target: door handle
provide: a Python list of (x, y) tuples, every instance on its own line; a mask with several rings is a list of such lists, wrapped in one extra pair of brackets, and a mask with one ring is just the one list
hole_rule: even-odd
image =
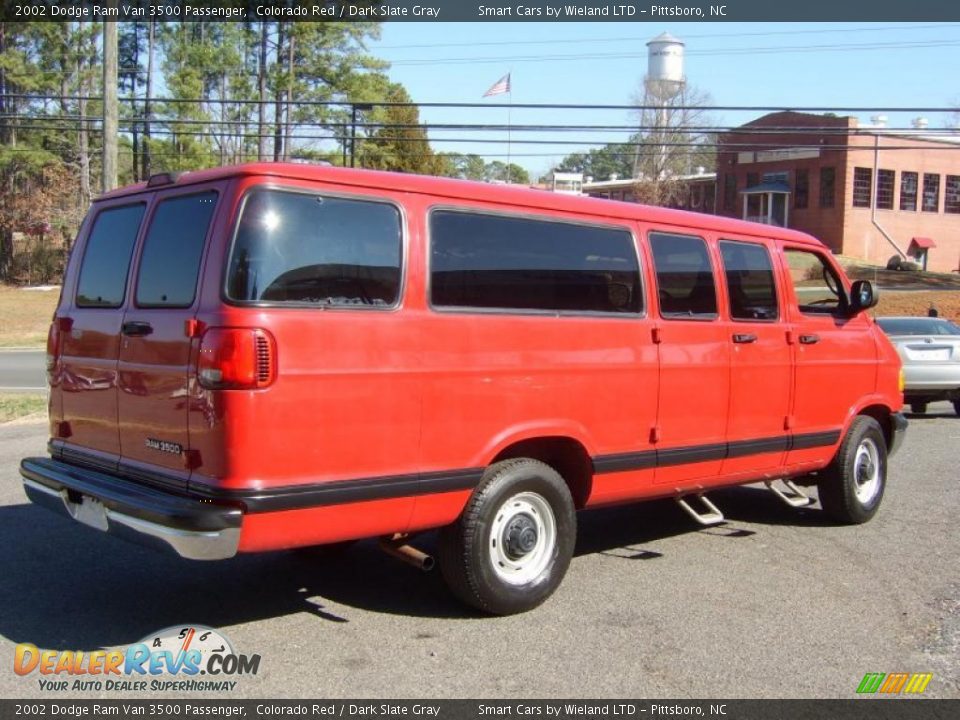
[(756, 342), (758, 338), (755, 334), (738, 334), (733, 334), (733, 342), (739, 344), (745, 344), (752, 343)]
[(122, 334), (127, 336), (136, 337), (146, 336), (152, 333), (153, 329), (150, 323), (145, 321), (129, 321), (122, 324)]
[(814, 344), (818, 343), (820, 339), (819, 335), (813, 334), (803, 334), (799, 336), (799, 343), (807, 345)]

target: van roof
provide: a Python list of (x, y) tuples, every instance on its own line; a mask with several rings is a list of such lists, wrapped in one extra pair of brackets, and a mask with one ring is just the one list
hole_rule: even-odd
[(817, 245), (821, 244), (816, 238), (798, 231), (719, 216), (611, 200), (560, 194), (538, 189), (430, 176), (297, 163), (263, 162), (236, 165), (182, 173), (170, 183), (147, 188), (147, 183), (140, 183), (113, 190), (98, 197), (97, 201), (112, 199), (143, 192), (245, 176), (257, 176), (319, 181), (352, 186), (434, 195), (458, 199), (483, 201), (512, 206), (574, 212), (600, 217), (627, 219), (681, 226), (698, 226), (712, 231), (777, 238)]

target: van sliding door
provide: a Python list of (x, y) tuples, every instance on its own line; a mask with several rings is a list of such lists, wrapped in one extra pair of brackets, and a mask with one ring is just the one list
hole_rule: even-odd
[(699, 236), (653, 231), (649, 235), (656, 277), (659, 312), (659, 345), (660, 389), (655, 433), (657, 437), (657, 465), (655, 481), (658, 485), (668, 483), (680, 489), (718, 476), (726, 453), (728, 408), (730, 384), (729, 370), (731, 350), (726, 324), (720, 320), (713, 260), (705, 240)]

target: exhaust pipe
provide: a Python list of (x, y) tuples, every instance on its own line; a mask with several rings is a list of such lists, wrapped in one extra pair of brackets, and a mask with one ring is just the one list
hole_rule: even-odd
[(382, 550), (387, 554), (425, 572), (431, 571), (435, 565), (435, 558), (406, 543), (407, 535), (397, 535), (390, 538), (382, 538), (379, 543)]

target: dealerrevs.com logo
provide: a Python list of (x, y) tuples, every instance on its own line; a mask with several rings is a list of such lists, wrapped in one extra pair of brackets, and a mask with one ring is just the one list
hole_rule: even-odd
[(132, 691), (230, 692), (235, 689), (241, 677), (257, 675), (261, 658), (259, 654), (247, 655), (237, 653), (224, 634), (214, 629), (200, 625), (170, 626), (124, 649), (87, 651), (77, 650), (42, 650), (30, 643), (20, 643), (15, 647), (14, 670), (17, 675), (28, 677), (36, 676), (40, 690), (51, 692), (99, 691), (117, 692)]

